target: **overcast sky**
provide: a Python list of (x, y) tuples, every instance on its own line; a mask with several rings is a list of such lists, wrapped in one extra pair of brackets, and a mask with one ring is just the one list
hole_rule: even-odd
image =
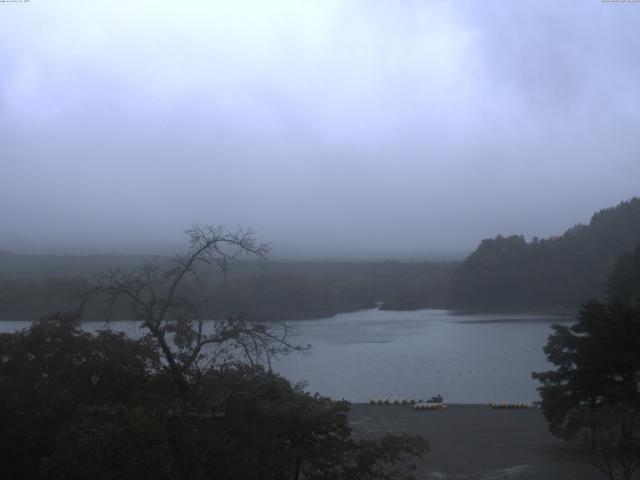
[(27, 3), (0, 3), (0, 249), (47, 252), (134, 252), (179, 248), (182, 231), (194, 222), (250, 226), (274, 246), (274, 257), (415, 258), (471, 251), (481, 239), (499, 234), (556, 235), (577, 222), (587, 222), (593, 212), (640, 193), (640, 3), (604, 3), (599, 0), (465, 1), (288, 0), (178, 1), (31, 0)]

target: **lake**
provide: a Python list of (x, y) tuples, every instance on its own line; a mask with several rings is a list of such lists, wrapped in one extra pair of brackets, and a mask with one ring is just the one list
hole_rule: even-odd
[[(531, 402), (540, 399), (530, 372), (550, 369), (542, 350), (551, 331), (550, 324), (573, 322), (573, 317), (529, 314), (462, 314), (450, 311), (429, 309), (406, 312), (371, 309), (337, 315), (331, 318), (290, 322), (297, 332), (299, 343), (312, 345), (310, 352), (305, 354), (295, 353), (274, 362), (275, 369), (294, 382), (308, 381), (307, 390), (338, 399), (344, 398), (354, 402), (367, 402), (370, 396), (429, 397), (440, 393), (450, 403), (484, 403), (492, 401)], [(112, 322), (112, 328), (134, 335), (140, 331), (130, 322)], [(27, 326), (29, 322), (0, 321), (0, 331), (10, 331)], [(101, 323), (87, 323), (84, 327), (91, 331), (101, 327)]]

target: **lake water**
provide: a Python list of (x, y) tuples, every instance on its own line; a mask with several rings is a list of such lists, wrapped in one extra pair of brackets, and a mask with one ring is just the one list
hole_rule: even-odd
[[(485, 403), (491, 401), (530, 402), (540, 399), (530, 372), (549, 369), (542, 350), (551, 331), (550, 324), (572, 322), (573, 317), (524, 314), (458, 314), (450, 311), (429, 309), (410, 312), (384, 311), (372, 309), (338, 315), (325, 319), (290, 322), (298, 334), (299, 343), (312, 345), (311, 352), (291, 354), (274, 363), (275, 369), (294, 382), (308, 381), (307, 390), (338, 399), (344, 398), (354, 402), (367, 401), (371, 396), (426, 397), (441, 394), (448, 403)], [(113, 322), (112, 327), (135, 336), (140, 331), (130, 322)], [(28, 322), (9, 322), (0, 322), (0, 331), (11, 331), (27, 326)], [(88, 323), (85, 328), (95, 330), (104, 324)]]
[(293, 322), (301, 335), (301, 340), (312, 345), (311, 354), (290, 356), (275, 366), (282, 374), (294, 381), (308, 381), (308, 390), (337, 398), (345, 398), (355, 402), (367, 401), (371, 396), (429, 397), (440, 393), (450, 403), (482, 403), (494, 401), (532, 402), (540, 399), (536, 389), (538, 383), (531, 378), (531, 372), (549, 370), (542, 348), (551, 332), (550, 324), (572, 322), (572, 317), (523, 314), (461, 314), (440, 310), (424, 310), (409, 312), (366, 310), (315, 321)]

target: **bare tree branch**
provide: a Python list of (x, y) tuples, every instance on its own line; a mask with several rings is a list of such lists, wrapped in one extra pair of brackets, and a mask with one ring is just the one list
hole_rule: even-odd
[(226, 275), (231, 264), (243, 256), (250, 256), (260, 260), (266, 258), (270, 245), (256, 242), (253, 231), (239, 228), (234, 232), (228, 232), (223, 227), (211, 225), (201, 226), (196, 224), (184, 232), (189, 236), (189, 249), (185, 255), (175, 257), (169, 264), (156, 260), (129, 271), (113, 270), (97, 280), (95, 286), (91, 288), (91, 295), (98, 293), (105, 296), (109, 312), (124, 300), (130, 302), (130, 309), (133, 319), (141, 322), (141, 326), (156, 343), (181, 397), (187, 403), (191, 398), (189, 380), (201, 374), (202, 369), (212, 368), (219, 361), (246, 361), (253, 365), (264, 360), (271, 369), (272, 357), (294, 351), (304, 351), (307, 347), (297, 345), (289, 340), (290, 329), (284, 324), (251, 320), (243, 314), (205, 322), (200, 313), (200, 306), (181, 296), (180, 292), (186, 278), (193, 278), (199, 287), (203, 288), (205, 284), (199, 270), (203, 266), (213, 266)]

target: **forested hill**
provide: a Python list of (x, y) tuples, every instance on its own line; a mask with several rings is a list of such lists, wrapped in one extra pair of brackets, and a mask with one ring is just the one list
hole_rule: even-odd
[[(234, 264), (226, 278), (213, 269), (203, 269), (200, 276), (207, 285), (202, 291), (197, 284), (185, 283), (184, 296), (199, 299), (203, 314), (211, 318), (244, 312), (254, 316), (277, 319), (301, 319), (325, 317), (338, 313), (373, 307), (379, 302), (385, 304), (383, 308), (404, 310), (444, 305), (447, 285), (458, 262), (339, 262), (269, 261), (262, 264), (247, 261)], [(51, 312), (72, 310), (80, 304), (83, 292), (88, 289), (92, 278), (115, 268), (128, 270), (155, 259), (151, 256), (103, 255), (87, 256), (20, 255), (0, 252), (0, 320), (36, 319)], [(88, 308), (86, 318), (101, 319), (105, 313)], [(163, 262), (168, 259), (160, 257), (155, 260)], [(119, 318), (120, 312), (116, 311), (113, 318)]]
[(635, 197), (614, 207), (596, 212), (588, 225), (577, 225), (569, 229), (562, 236), (526, 242), (523, 236), (499, 236), (493, 239), (483, 240), (478, 247), (456, 270), (449, 286), (449, 303), (456, 308), (576, 307), (590, 298), (601, 298), (604, 294), (607, 277), (619, 256), (635, 247), (640, 241), (640, 198)]

